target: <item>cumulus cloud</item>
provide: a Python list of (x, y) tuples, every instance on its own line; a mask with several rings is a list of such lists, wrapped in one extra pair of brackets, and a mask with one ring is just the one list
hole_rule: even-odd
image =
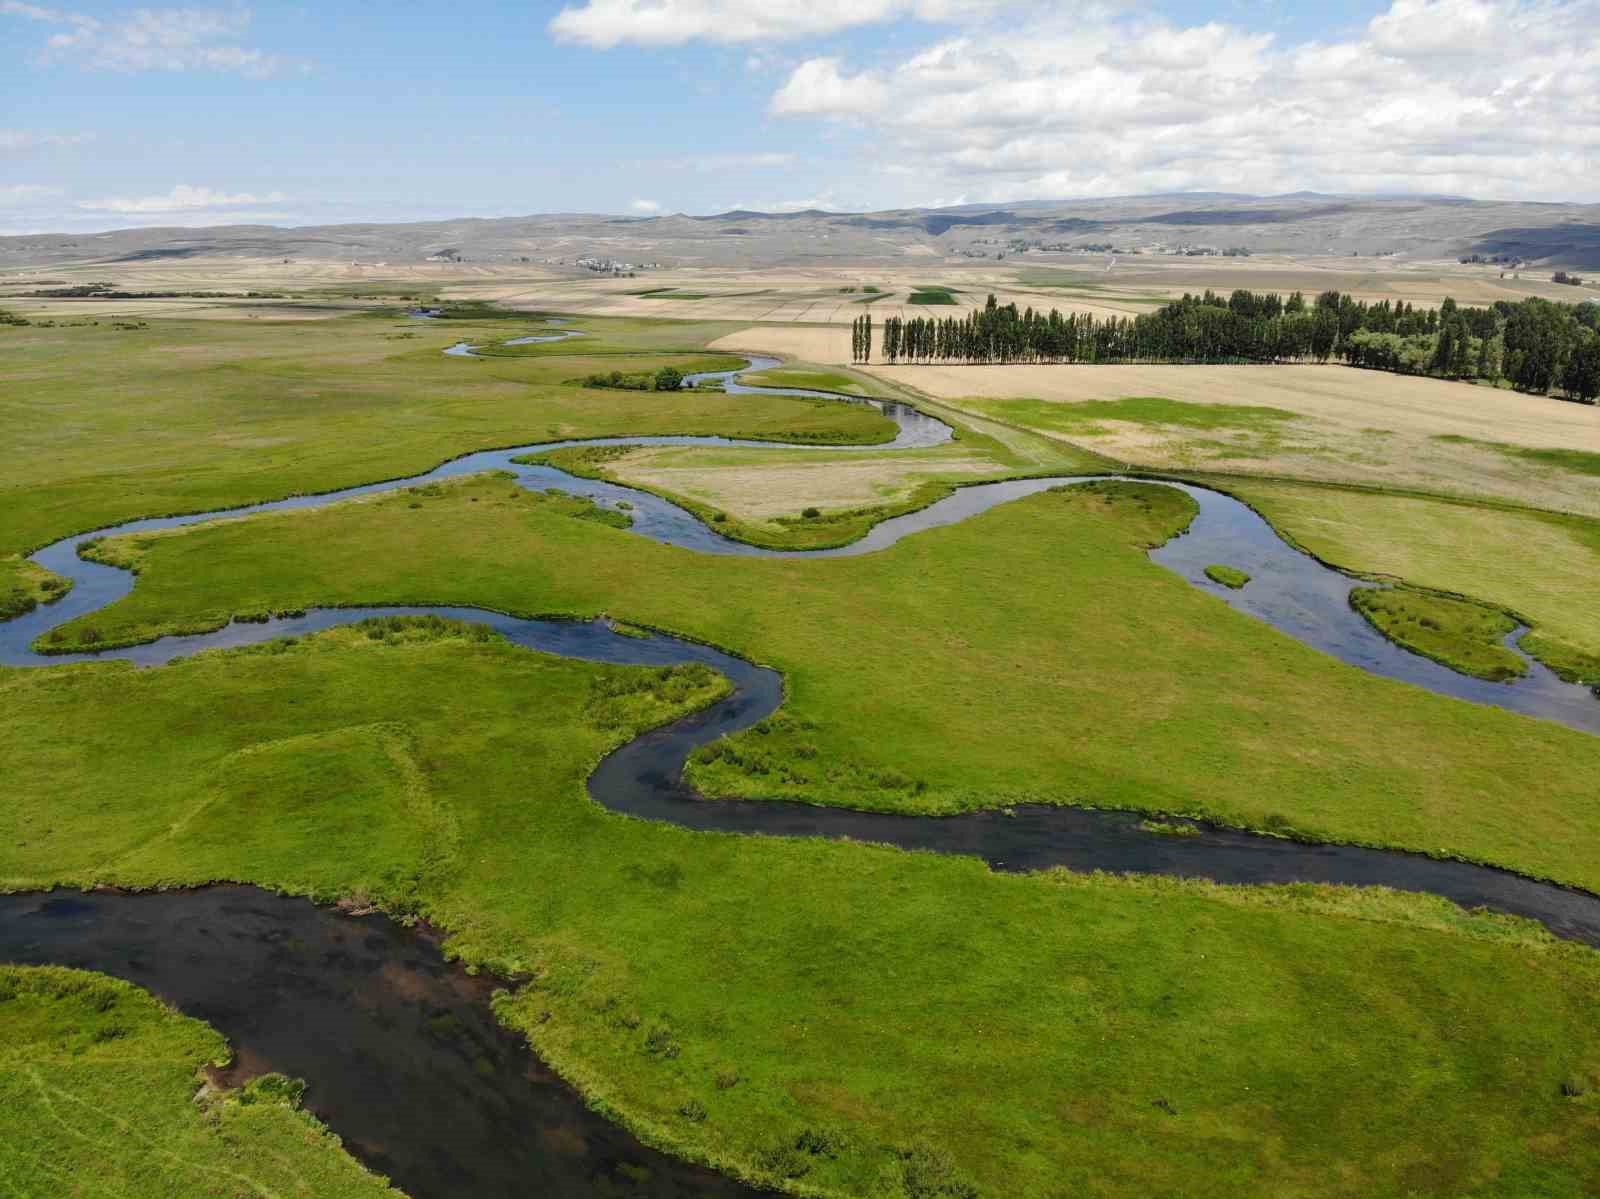
[(726, 43), (782, 40), (823, 35), (855, 27), (906, 18), (942, 22), (978, 19), (1002, 9), (1019, 7), (1018, 0), (591, 0), (579, 7), (564, 7), (549, 23), (549, 31), (558, 39), (606, 49), (625, 43), (653, 46), (678, 45), (701, 40)]
[(634, 212), (644, 215), (653, 215), (659, 213), (662, 207), (659, 202), (648, 199), (633, 199), (630, 204), (630, 209)]
[(232, 194), (211, 188), (179, 184), (166, 194), (136, 198), (109, 198), (78, 203), (77, 207), (84, 211), (134, 214), (229, 209), (279, 203), (287, 199), (280, 191), (258, 196), (247, 193)]
[(1194, 189), (1413, 191), (1600, 199), (1600, 0), (1395, 0), (1358, 34), (1340, 41), (1280, 46), (1272, 36), (1216, 23), (1184, 27), (1103, 10), (1070, 20), (1044, 15), (1019, 28), (976, 27), (895, 62), (852, 69), (836, 57), (814, 57), (796, 66), (770, 99), (773, 114), (851, 122), (868, 130), (875, 169), (919, 177), (925, 190), (976, 194), (988, 200)]
[(88, 14), (11, 0), (0, 0), (0, 14), (62, 27), (48, 36), (36, 56), (41, 63), (78, 62), (94, 68), (124, 71), (168, 71), (207, 70), (235, 72), (258, 77), (269, 76), (286, 64), (280, 57), (239, 44), (252, 18), (248, 8), (137, 8), (122, 19), (104, 20)]

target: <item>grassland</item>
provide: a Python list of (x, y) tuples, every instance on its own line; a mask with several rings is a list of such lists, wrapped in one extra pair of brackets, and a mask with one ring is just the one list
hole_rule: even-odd
[(897, 399), (903, 398), (899, 391), (866, 374), (803, 363), (794, 363), (739, 375), (739, 382), (752, 386), (797, 388), (828, 391), (863, 397)]
[(1462, 855), (1585, 886), (1600, 886), (1600, 847), (1590, 819), (1600, 740), (1556, 725), (1438, 696), (1340, 664), (1235, 611), (1150, 562), (1138, 547), (1162, 541), (1189, 520), (1193, 502), (1171, 489), (1132, 484), (1082, 487), (1031, 498), (863, 557), (821, 561), (717, 558), (675, 549), (531, 505), (500, 482), (485, 480), (448, 487), (415, 509), (404, 495), (107, 542), (143, 572), (131, 597), (65, 628), (63, 649), (92, 629), (104, 645), (217, 626), (235, 612), (381, 602), (471, 603), (524, 614), (610, 615), (720, 644), (784, 671), (790, 694), (782, 714), (695, 767), (706, 790), (892, 810), (951, 811), (1033, 800), (1203, 815), (1228, 824)]
[[(236, 879), (435, 919), (467, 962), (534, 978), (498, 1010), (598, 1104), (652, 1140), (763, 1182), (826, 1195), (896, 1199), (1020, 1196), (1579, 1196), (1600, 1188), (1600, 956), (1525, 925), (1410, 896), (1314, 887), (1247, 888), (1066, 874), (996, 876), (979, 863), (856, 845), (707, 835), (611, 816), (587, 800), (582, 780), (607, 747), (722, 693), (707, 672), (627, 669), (548, 659), (452, 622), (402, 620), (137, 670), (116, 662), (1, 673), (0, 888), (107, 882), (150, 887)], [(934, 813), (1033, 801), (1139, 808), (1173, 836), (1186, 827), (1160, 814), (1464, 856), (1600, 889), (1594, 798), (1600, 739), (1365, 675), (1286, 639), (1151, 564), (1141, 551), (1185, 526), (1193, 504), (1173, 490), (1121, 483), (1040, 495), (864, 558), (807, 561), (705, 558), (628, 535), (626, 513), (522, 491), (491, 475), (301, 512), (110, 540), (95, 553), (142, 572), (132, 597), (68, 627), (55, 649), (217, 626), (231, 615), (335, 603), (459, 602), (526, 614), (614, 615), (625, 629), (670, 628), (779, 667), (789, 688), (780, 714), (692, 764), (709, 792)], [(32, 382), (0, 392), (37, 444), (6, 449), (0, 547), (123, 516), (404, 474), (464, 448), (596, 433), (687, 431), (864, 436), (859, 408), (748, 397), (607, 393), (562, 386), (583, 372), (700, 354), (728, 325), (585, 320), (594, 337), (495, 362), (443, 359), (442, 344), (515, 335), (506, 321), (407, 325), (362, 316), (293, 330), (160, 323), (114, 352), (83, 342), (24, 343)], [(43, 1119), (25, 1068), (39, 1027), (63, 1070), (104, 1064), (96, 1118), (122, 1119), (135, 1095), (187, 1162), (261, 1160), (293, 1137), (313, 1194), (376, 1188), (299, 1113), (218, 1102), (185, 1106), (214, 1033), (173, 1016), (103, 1045), (67, 987), (19, 1011), (0, 980), (0, 1188), (35, 1194), (58, 1161), (93, 1192), (166, 1193), (131, 1140), (94, 1155)], [(1243, 478), (1226, 483), (1323, 556), (1517, 610), (1556, 660), (1600, 662), (1600, 627), (1590, 629), (1600, 536), (1590, 520)], [(878, 457), (830, 450), (647, 450), (579, 463), (682, 496), (740, 534), (822, 543), (972, 477), (1097, 468), (1071, 439), (973, 407), (955, 445)], [(1266, 404), (1236, 403), (1264, 431), (1315, 424)], [(1112, 399), (1138, 420), (1207, 403)], [(82, 346), (88, 399), (68, 388)], [(1208, 412), (1185, 435), (1217, 437)]]
[[(120, 663), (0, 674), (0, 750), (19, 783), (0, 821), (0, 877), (8, 887), (109, 880), (148, 887), (238, 877), (293, 891), (356, 896), (440, 922), (467, 963), (530, 973), (534, 982), (498, 1007), (559, 1069), (648, 1138), (756, 1178), (825, 1194), (878, 1197), (1186, 1194), (1580, 1196), (1600, 1179), (1594, 1088), (1600, 1081), (1600, 956), (1511, 920), (1469, 915), (1439, 900), (1323, 887), (1241, 888), (1077, 875), (995, 876), (977, 862), (849, 844), (708, 835), (609, 815), (586, 800), (582, 779), (605, 747), (714, 693), (704, 675), (599, 666), (539, 656), (446, 622), (394, 622), (136, 670)], [(29, 1015), (78, 1086), (102, 1062), (97, 1121), (136, 1101), (176, 1150), (210, 1161), (224, 1153), (188, 1096), (196, 1064), (221, 1050), (215, 1036), (191, 1022), (151, 1015), (169, 1039), (93, 1043), (96, 1016), (54, 1004)], [(25, 1067), (7, 1076), (21, 1096), (0, 1114), (40, 1140), (0, 1139), (0, 1172), (37, 1191), (57, 1134), (37, 1117)], [(297, 1134), (294, 1113), (225, 1110), (219, 1132), (271, 1133), (274, 1147)], [(1108, 521), (1121, 537), (1144, 532), (1134, 504), (1074, 520), (1080, 534)], [(97, 1170), (138, 1169), (138, 1145), (125, 1136)], [(15, 1000), (0, 1005), (7, 1050), (17, 1045)]]
[[(147, 333), (122, 335), (99, 328), (17, 328), (4, 331), (5, 370), (0, 392), (0, 554), (25, 551), (63, 535), (138, 516), (204, 510), (416, 473), (467, 450), (578, 436), (638, 433), (717, 433), (767, 439), (869, 442), (893, 437), (892, 423), (865, 407), (690, 391), (641, 403), (634, 395), (568, 386), (565, 381), (618, 366), (617, 350), (628, 350), (630, 369), (667, 362), (726, 327), (658, 323), (641, 333), (634, 322), (596, 322), (581, 355), (564, 343), (530, 359), (458, 359), (439, 352), (455, 340), (509, 336), (505, 323), (412, 322), (357, 315), (287, 327), (246, 322), (156, 321)], [(398, 330), (417, 337), (389, 341)]]
[(1284, 482), (1237, 479), (1225, 482), (1229, 489), (1256, 507), (1278, 527), (1321, 558), (1348, 569), (1402, 579), (1419, 587), (1465, 596), (1513, 612), (1534, 628), (1522, 641), (1523, 647), (1569, 679), (1600, 680), (1600, 611), (1593, 602), (1595, 580), (1600, 577), (1600, 522), (1552, 514), (1351, 489), (1312, 487)]
[[(1426, 491), (1464, 498), (1481, 498), (1600, 517), (1600, 489), (1595, 488), (1589, 458), (1600, 453), (1600, 408), (1455, 382), (1381, 374), (1337, 365), (1231, 366), (1167, 365), (1133, 366), (871, 366), (868, 372), (974, 415), (985, 415), (1054, 436), (1123, 462), (1150, 469), (1217, 471)], [(1236, 411), (1209, 427), (1178, 416), (1197, 405)], [(722, 347), (732, 349), (747, 338), (792, 348), (751, 332), (722, 338)], [(1105, 419), (1089, 420), (1082, 405), (1096, 402), (1127, 406), (1102, 410)], [(1260, 408), (1282, 411), (1298, 417), (1261, 420)], [(1172, 406), (1155, 410), (1138, 397), (1162, 397)], [(812, 344), (807, 350), (818, 362), (824, 347)]]
[(1527, 674), (1524, 659), (1503, 645), (1503, 639), (1517, 628), (1517, 622), (1501, 610), (1468, 601), (1406, 589), (1359, 588), (1351, 592), (1350, 604), (1381, 632), (1396, 643), (1465, 674), (1500, 682)]
[(269, 1195), (289, 1197), (399, 1196), (378, 1178), (362, 1170), (318, 1121), (259, 1085), (222, 1093), (200, 1083), (201, 1068), (229, 1057), (223, 1038), (203, 1023), (168, 1010), (147, 993), (125, 982), (75, 970), (0, 966), (0, 1189), (12, 1195), (163, 1197), (178, 1195)]
[(1238, 568), (1224, 564), (1211, 564), (1204, 567), (1204, 572), (1208, 578), (1221, 585), (1235, 590), (1243, 588), (1250, 580), (1251, 576), (1246, 572)]
[(40, 604), (47, 604), (64, 596), (71, 589), (71, 581), (35, 563), (16, 555), (0, 557), (0, 620), (5, 620), (32, 610)]
[(1442, 442), (1475, 445), (1515, 459), (1551, 467), (1570, 473), (1600, 477), (1600, 453), (1569, 449), (1531, 448), (1499, 442), (1481, 441), (1450, 434), (1440, 434), (1437, 439)]

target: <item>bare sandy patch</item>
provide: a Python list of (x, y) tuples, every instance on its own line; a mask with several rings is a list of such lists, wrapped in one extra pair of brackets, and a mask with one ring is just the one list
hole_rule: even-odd
[(748, 521), (768, 521), (781, 516), (793, 516), (810, 505), (827, 511), (883, 504), (902, 498), (928, 481), (968, 481), (1005, 472), (990, 460), (960, 452), (893, 456), (755, 450), (711, 452), (673, 447), (639, 449), (607, 465), (611, 475), (624, 482), (650, 487), (695, 499)]

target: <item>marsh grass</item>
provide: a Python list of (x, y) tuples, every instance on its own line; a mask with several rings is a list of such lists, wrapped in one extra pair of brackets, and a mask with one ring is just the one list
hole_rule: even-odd
[(1523, 676), (1528, 671), (1524, 659), (1503, 644), (1503, 639), (1517, 628), (1517, 621), (1501, 610), (1467, 600), (1428, 593), (1407, 588), (1355, 588), (1350, 594), (1350, 604), (1385, 636), (1408, 649), (1465, 674), (1494, 681), (1505, 681)]
[(8, 620), (32, 611), (41, 604), (49, 604), (65, 596), (73, 585), (70, 580), (18, 555), (0, 557), (0, 621)]
[(390, 324), (360, 316), (305, 322), (158, 320), (137, 340), (106, 341), (93, 329), (21, 328), (7, 334), (7, 382), (0, 414), (0, 555), (29, 552), (56, 538), (126, 519), (217, 509), (420, 473), (458, 454), (498, 446), (589, 436), (672, 433), (868, 444), (893, 438), (893, 424), (864, 406), (763, 396), (756, 399), (689, 390), (642, 395), (569, 386), (566, 380), (625, 364), (628, 372), (707, 362), (732, 369), (744, 361), (696, 348), (741, 326), (720, 322), (585, 320), (584, 352), (457, 360), (440, 351), (457, 340), (488, 340), (505, 334), (499, 317), (419, 324), (415, 341), (389, 342)]
[(149, 1199), (218, 1193), (219, 1164), (237, 1179), (252, 1179), (257, 1192), (296, 1197), (399, 1196), (343, 1152), (337, 1138), (298, 1105), (305, 1084), (271, 1073), (236, 1091), (197, 1090), (196, 1075), (206, 1065), (228, 1059), (226, 1042), (205, 1024), (177, 1013), (130, 983), (75, 969), (0, 965), (0, 1178), (17, 1194), (69, 1193)]
[[(1193, 816), (1255, 829), (1276, 812), (1299, 837), (1388, 845), (1484, 861), (1583, 886), (1600, 886), (1600, 836), (1584, 832), (1600, 740), (1568, 728), (1433, 694), (1344, 665), (1244, 615), (1151, 562), (1142, 551), (1188, 525), (1195, 503), (1174, 489), (1131, 481), (1064, 487), (904, 541), (882, 553), (823, 561), (698, 555), (549, 513), (486, 479), (466, 480), (415, 512), (390, 495), (323, 509), (217, 523), (153, 537), (133, 594), (91, 617), (107, 645), (220, 626), (234, 612), (327, 604), (464, 603), (531, 615), (611, 616), (721, 645), (785, 672), (789, 698), (767, 734), (749, 731), (726, 743), (737, 756), (691, 766), (706, 793), (930, 813), (1053, 801)], [(1229, 686), (1215, 687), (1217, 662), (1229, 663)], [(72, 622), (59, 649), (75, 643), (82, 623)]]
[(1204, 569), (1205, 575), (1218, 584), (1235, 590), (1243, 588), (1250, 580), (1251, 576), (1241, 569), (1223, 564), (1209, 564)]

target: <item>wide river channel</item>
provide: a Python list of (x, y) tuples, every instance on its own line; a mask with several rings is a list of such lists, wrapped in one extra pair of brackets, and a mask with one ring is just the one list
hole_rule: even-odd
[[(149, 895), (52, 893), (0, 896), (0, 961), (73, 965), (125, 977), (219, 1028), (239, 1055), (230, 1081), (271, 1069), (308, 1079), (307, 1103), (358, 1156), (416, 1196), (734, 1195), (751, 1193), (737, 1182), (654, 1151), (595, 1114), (492, 1017), (487, 1000), (494, 983), (447, 964), (431, 932), (405, 929), (379, 916), (357, 918), (246, 886)], [(954, 524), (1011, 501), (1087, 477), (1032, 478), (967, 486), (926, 508), (882, 522), (856, 543), (826, 551), (767, 551), (723, 538), (691, 513), (649, 493), (512, 460), (534, 451), (585, 445), (775, 445), (710, 437), (636, 437), (550, 443), (469, 454), (416, 477), (211, 513), (135, 521), (62, 539), (32, 557), (75, 583), (65, 598), (0, 626), (0, 664), (41, 667), (106, 657), (152, 666), (199, 651), (309, 633), (381, 615), (429, 612), (487, 624), (529, 649), (592, 661), (648, 665), (705, 662), (733, 682), (732, 694), (707, 710), (643, 735), (604, 758), (588, 781), (593, 800), (613, 811), (702, 830), (768, 835), (844, 838), (982, 857), (998, 870), (1032, 870), (1053, 866), (1208, 878), (1231, 883), (1321, 882), (1389, 886), (1537, 919), (1557, 934), (1600, 947), (1600, 897), (1480, 866), (1393, 851), (1297, 842), (1196, 824), (1187, 837), (1151, 833), (1136, 813), (1033, 805), (947, 817), (896, 816), (773, 801), (706, 800), (683, 784), (683, 767), (694, 749), (765, 719), (783, 702), (779, 673), (716, 649), (662, 635), (625, 638), (604, 624), (527, 620), (465, 607), (326, 609), (94, 654), (40, 655), (31, 646), (52, 628), (116, 602), (133, 588), (132, 574), (79, 558), (79, 546), (93, 538), (335, 503), (347, 498), (495, 469), (511, 471), (523, 487), (586, 495), (605, 506), (629, 505), (633, 533), (701, 553), (807, 557), (871, 554), (917, 532)], [(1181, 482), (1150, 480), (1185, 491), (1200, 507), (1190, 527), (1150, 557), (1226, 603), (1352, 666), (1469, 702), (1484, 703), (1600, 734), (1600, 703), (1586, 687), (1564, 683), (1535, 660), (1513, 684), (1475, 680), (1393, 645), (1349, 606), (1349, 592), (1364, 583), (1293, 549), (1251, 508), (1221, 493)], [(898, 425), (895, 440), (863, 451), (938, 445), (952, 438), (951, 427), (906, 405), (861, 399), (883, 411)], [(840, 397), (821, 392), (746, 387), (729, 371), (690, 377), (720, 382), (730, 392)], [(1240, 591), (1213, 584), (1202, 572), (1212, 562), (1236, 566), (1253, 576)], [(744, 371), (776, 366), (777, 359), (755, 358)], [(562, 331), (524, 340), (554, 340), (579, 335)]]

